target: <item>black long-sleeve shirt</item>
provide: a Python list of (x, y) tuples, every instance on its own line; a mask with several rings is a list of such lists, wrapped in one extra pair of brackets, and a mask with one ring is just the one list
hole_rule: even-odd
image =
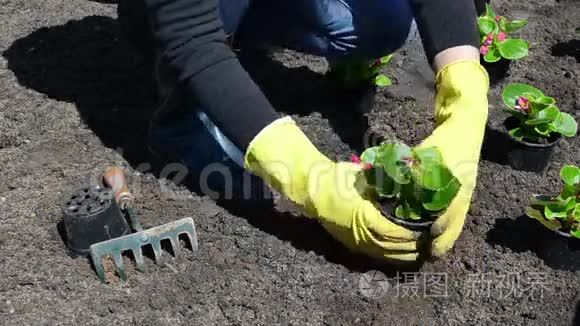
[[(212, 120), (233, 143), (245, 150), (253, 138), (268, 124), (279, 117), (265, 96), (240, 64), (235, 55), (227, 44), (218, 9), (218, 0), (144, 0), (156, 44), (165, 60), (177, 73), (178, 80), (196, 100)], [(448, 48), (461, 45), (472, 45), (477, 46), (476, 13), (473, 0), (410, 0), (415, 13), (415, 17), (428, 59), (431, 61), (436, 54)]]

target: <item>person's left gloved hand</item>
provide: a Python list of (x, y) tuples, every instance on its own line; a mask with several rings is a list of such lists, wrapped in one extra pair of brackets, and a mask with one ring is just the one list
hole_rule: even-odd
[(445, 66), (436, 76), (436, 113), (437, 129), (418, 147), (438, 147), (446, 164), (462, 184), (461, 189), (446, 211), (432, 226), (431, 233), (434, 238), (431, 247), (431, 255), (440, 257), (450, 250), (462, 231), (475, 186), (478, 166), (488, 112), (488, 103), (487, 94), (489, 87), (489, 77), (484, 68), (476, 61), (459, 61)]
[(309, 216), (317, 219), (327, 232), (351, 250), (391, 262), (415, 262), (419, 256), (419, 233), (404, 228), (388, 220), (365, 195), (366, 181), (360, 177), (361, 165), (344, 162), (334, 162), (318, 151), (290, 117), (276, 120), (262, 130), (253, 140), (247, 150), (245, 157), (245, 166), (247, 170), (263, 178), (265, 182), (282, 193), (296, 204)]

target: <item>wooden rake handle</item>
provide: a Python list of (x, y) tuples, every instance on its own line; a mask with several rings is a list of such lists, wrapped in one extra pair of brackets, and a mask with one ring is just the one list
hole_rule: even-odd
[(103, 181), (104, 185), (110, 187), (114, 192), (115, 198), (117, 203), (123, 208), (132, 203), (134, 197), (129, 190), (123, 169), (121, 167), (113, 166), (106, 169), (103, 175)]

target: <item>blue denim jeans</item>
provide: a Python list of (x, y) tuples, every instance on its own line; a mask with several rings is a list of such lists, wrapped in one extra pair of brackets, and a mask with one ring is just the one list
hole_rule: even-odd
[[(412, 29), (413, 14), (408, 0), (288, 0), (284, 1), (262, 0), (220, 0), (220, 11), (225, 31), (239, 40), (242, 47), (267, 44), (281, 46), (307, 53), (326, 57), (332, 60), (338, 60), (343, 57), (365, 60), (370, 60), (393, 52), (403, 45)], [(190, 137), (197, 137), (191, 141), (202, 142), (204, 147), (211, 146), (221, 147), (224, 160), (231, 160), (242, 168), (244, 154), (217, 128), (202, 110), (198, 110), (191, 124), (206, 129), (211, 137), (203, 137), (199, 131)], [(196, 158), (185, 158), (186, 163)], [(207, 144), (209, 140), (213, 145)]]
[(392, 53), (403, 45), (410, 31), (413, 20), (413, 13), (408, 0), (299, 0), (283, 1), (261, 0), (220, 0), (220, 12), (226, 33), (235, 34), (243, 42), (242, 46), (252, 43), (270, 44), (282, 46), (306, 53), (332, 58), (347, 56), (365, 59), (373, 59)]

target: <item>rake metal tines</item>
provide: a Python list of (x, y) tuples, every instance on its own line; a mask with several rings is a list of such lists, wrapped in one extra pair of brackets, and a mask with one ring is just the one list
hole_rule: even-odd
[(138, 232), (94, 244), (90, 246), (90, 252), (92, 261), (99, 278), (102, 282), (106, 282), (105, 271), (102, 260), (107, 256), (112, 256), (119, 276), (123, 281), (127, 281), (127, 276), (123, 262), (122, 253), (127, 251), (131, 251), (135, 260), (136, 267), (140, 272), (144, 272), (144, 261), (142, 249), (143, 246), (151, 245), (153, 251), (155, 262), (159, 261), (162, 253), (161, 248), (161, 241), (166, 239), (170, 242), (173, 252), (177, 256), (179, 245), (179, 237), (184, 234), (189, 241), (193, 251), (197, 251), (197, 239), (193, 219), (189, 217), (178, 220), (145, 230), (143, 230), (134, 216), (130, 213), (129, 215), (133, 226)]

